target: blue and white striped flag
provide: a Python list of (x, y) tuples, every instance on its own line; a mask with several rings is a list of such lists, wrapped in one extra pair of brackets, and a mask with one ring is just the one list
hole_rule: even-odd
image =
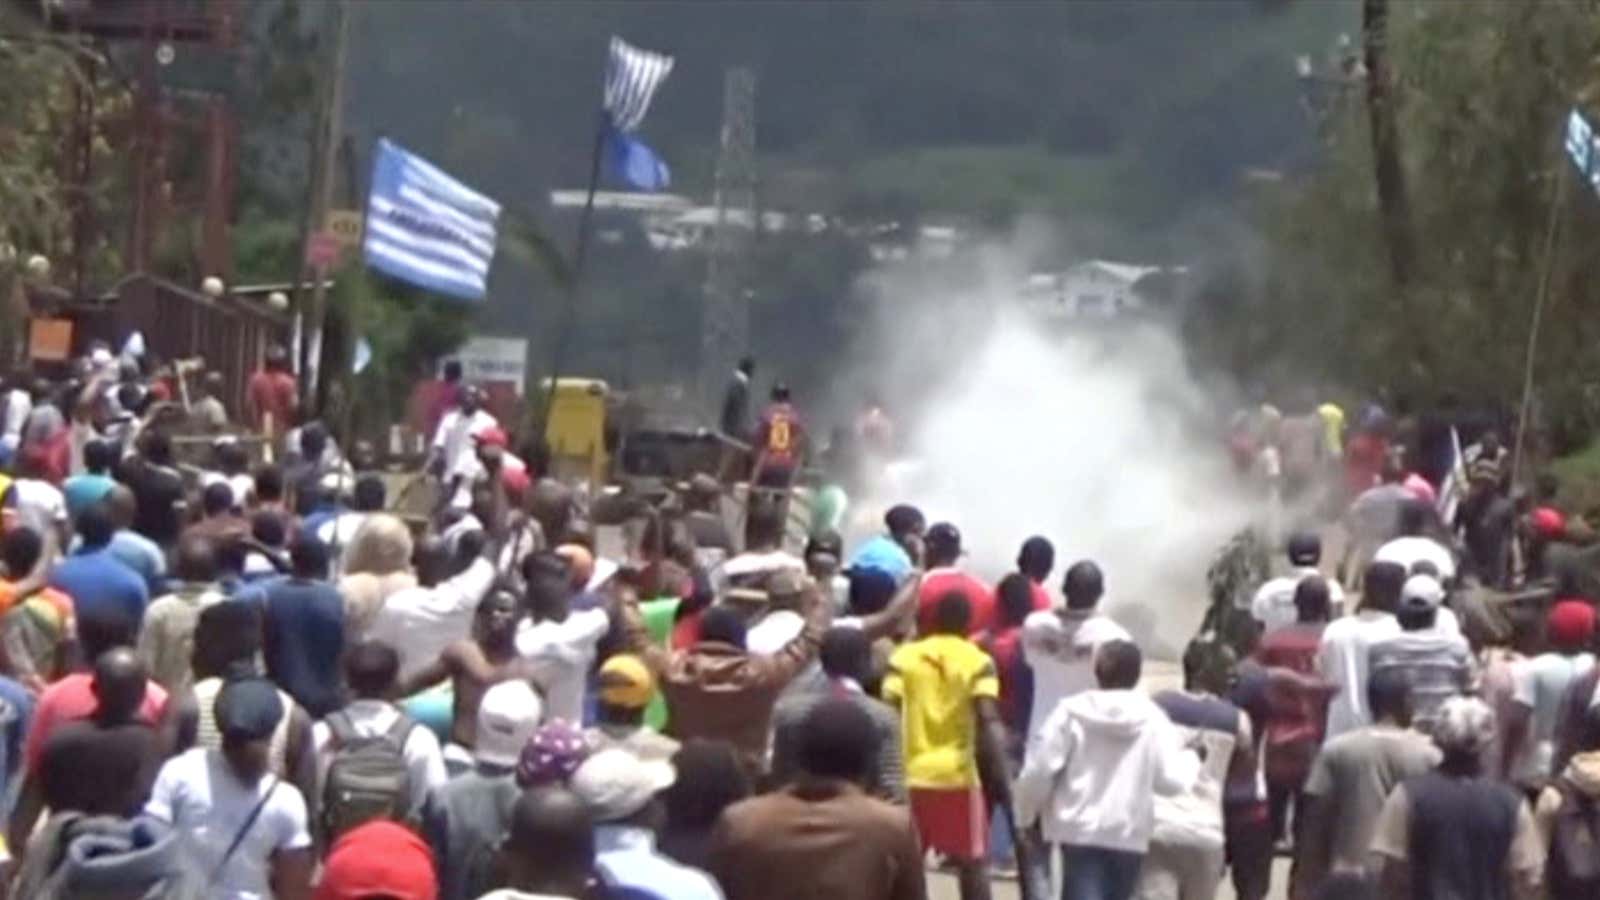
[(646, 114), (655, 91), (672, 70), (675, 59), (666, 55), (634, 47), (614, 35), (611, 40), (604, 87), (604, 109), (610, 115), (612, 126), (625, 133), (637, 129)]
[(380, 139), (375, 157), (363, 247), (366, 263), (370, 267), (427, 290), (469, 301), (483, 300), (496, 244), (500, 204), (468, 187), (425, 160), (385, 139)]

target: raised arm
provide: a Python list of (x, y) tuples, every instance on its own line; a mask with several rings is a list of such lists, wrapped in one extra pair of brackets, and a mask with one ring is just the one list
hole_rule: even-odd
[(801, 632), (771, 656), (753, 658), (758, 681), (766, 686), (780, 688), (787, 684), (809, 665), (819, 651), (822, 638), (832, 621), (832, 605), (824, 601), (820, 587), (814, 581), (808, 580), (801, 600), (805, 610), (805, 621)]

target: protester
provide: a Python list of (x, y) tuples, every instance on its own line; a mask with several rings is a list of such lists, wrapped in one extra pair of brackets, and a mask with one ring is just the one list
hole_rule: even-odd
[[(119, 483), (106, 496), (105, 507), (115, 530), (107, 547), (111, 556), (122, 563), (142, 578), (149, 592), (156, 595), (162, 590), (167, 565), (164, 551), (154, 542), (133, 529), (137, 512), (137, 501), (132, 491), (126, 485)], [(85, 539), (81, 529), (76, 537), (80, 542)]]
[(756, 456), (751, 471), (751, 485), (788, 491), (799, 468), (810, 454), (807, 431), (791, 399), (791, 393), (787, 385), (780, 383), (772, 387), (769, 404), (758, 420), (752, 442)]
[(532, 689), (522, 681), (505, 681), (488, 688), (477, 708), (472, 768), (433, 788), (426, 805), (423, 830), (438, 862), (439, 896), (445, 900), (470, 900), (487, 889), (493, 876), (493, 854), (510, 827), (512, 809), (521, 794), (514, 773), (520, 755), (538, 727), (542, 704)]
[(926, 893), (917, 832), (906, 810), (870, 797), (864, 788), (879, 770), (879, 729), (862, 707), (846, 698), (826, 698), (807, 709), (796, 732), (793, 754), (796, 777), (781, 790), (736, 803), (725, 811), (713, 837), (708, 865), (730, 900), (784, 900), (823, 896), (845, 900), (920, 900)]
[(1566, 600), (1555, 604), (1546, 616), (1545, 636), (1550, 649), (1521, 663), (1513, 672), (1513, 690), (1509, 721), (1501, 724), (1505, 738), (1505, 769), (1501, 775), (1515, 784), (1536, 787), (1561, 772), (1554, 769), (1556, 728), (1562, 702), (1569, 688), (1595, 666), (1595, 657), (1591, 651), (1596, 633), (1596, 612), (1593, 606), (1583, 600)]
[[(427, 538), (418, 546), (415, 578), (406, 573), (373, 570), (388, 568), (389, 563), (370, 561), (365, 546), (393, 534), (397, 552), (405, 528), (397, 520), (384, 516), (372, 518), (359, 534), (350, 561), (363, 567), (341, 580), (348, 615), (366, 617), (365, 637), (389, 644), (400, 654), (402, 676), (408, 680), (435, 661), (450, 645), (469, 637), (475, 615), (495, 578), (495, 566), (486, 555), (481, 533), (466, 539), (453, 555), (441, 539)], [(403, 540), (409, 548), (409, 534)]]
[(271, 441), (291, 426), (299, 411), (298, 387), (294, 376), (290, 371), (287, 351), (280, 346), (275, 345), (267, 349), (263, 367), (252, 375), (248, 383), (245, 398), (247, 415), (257, 431)]
[(630, 654), (618, 654), (610, 657), (601, 665), (598, 675), (598, 699), (595, 724), (584, 733), (595, 751), (610, 748), (622, 749), (645, 761), (670, 761), (682, 746), (679, 742), (663, 735), (645, 723), (646, 710), (657, 693), (656, 681), (647, 664), (640, 657)]
[(862, 785), (874, 796), (891, 802), (906, 803), (899, 717), (891, 707), (866, 693), (863, 685), (870, 681), (872, 663), (870, 642), (863, 630), (836, 625), (825, 634), (819, 652), (825, 683), (810, 691), (788, 695), (777, 704), (773, 716), (773, 744), (771, 774), (775, 782), (788, 783), (800, 772), (799, 761), (811, 712), (818, 704), (833, 700), (843, 700), (857, 706), (867, 715), (877, 732), (876, 764)]
[(1055, 561), (1055, 549), (1052, 543), (1043, 536), (1036, 535), (1025, 540), (1021, 547), (1016, 561), (1018, 573), (1026, 577), (1030, 585), (1032, 606), (1036, 610), (1047, 610), (1053, 608), (1054, 604), (1045, 585), (1054, 569)]
[(340, 837), (332, 847), (324, 864), (313, 900), (436, 900), (440, 895), (436, 885), (436, 869), (430, 848), (412, 831), (395, 823), (379, 821), (361, 826)]
[(91, 689), (99, 706), (90, 718), (66, 723), (56, 730), (42, 748), (37, 774), (38, 785), (24, 785), (24, 792), (40, 789), (45, 806), (55, 815), (65, 812), (131, 817), (143, 807), (162, 762), (165, 748), (154, 726), (138, 716), (145, 693), (147, 673), (137, 657), (126, 646), (105, 651), (95, 660)]
[(1535, 808), (1535, 823), (1547, 860), (1545, 874), (1550, 900), (1582, 900), (1600, 895), (1600, 856), (1595, 852), (1600, 845), (1600, 824), (1595, 813), (1600, 797), (1600, 708), (1591, 707), (1578, 725), (1577, 750), (1570, 761), (1539, 793)]
[(150, 677), (171, 693), (181, 695), (188, 690), (192, 682), (192, 663), (195, 631), (200, 613), (207, 606), (225, 600), (216, 582), (218, 571), (213, 542), (204, 536), (190, 535), (180, 542), (174, 571), (176, 581), (168, 585), (170, 593), (156, 599), (146, 612), (138, 641), (138, 651), (149, 671)]
[[(400, 683), (397, 693), (402, 696), (410, 696), (449, 679), (453, 707), (450, 737), (454, 744), (466, 750), (475, 750), (479, 705), (493, 687), (506, 681), (535, 674), (517, 651), (515, 642), (519, 608), (517, 598), (508, 591), (494, 590), (479, 603), (472, 636), (452, 643), (443, 650), (433, 663), (425, 665)], [(542, 710), (545, 701), (536, 696), (532, 699)]]
[[(1323, 741), (1328, 695), (1319, 681), (1311, 690), (1279, 690), (1270, 692), (1263, 738), (1262, 764), (1268, 791), (1269, 812), (1274, 840), (1286, 839), (1291, 805), (1298, 815), (1301, 788), (1308, 777), (1313, 759)], [(1330, 595), (1326, 579), (1311, 575), (1301, 581), (1293, 595), (1298, 621), (1268, 633), (1257, 648), (1254, 656), (1264, 667), (1282, 669), (1315, 679), (1321, 640), (1328, 621)]]
[(988, 823), (986, 796), (1009, 808), (1010, 778), (1004, 758), (1004, 741), (998, 708), (999, 684), (992, 660), (965, 636), (973, 630), (972, 605), (964, 593), (953, 589), (937, 601), (927, 636), (902, 646), (890, 659), (890, 670), (881, 688), (885, 699), (900, 705), (908, 792), (913, 818), (924, 846), (944, 854), (956, 868), (963, 900), (986, 900), (990, 895), (986, 860)]
[(1404, 672), (1391, 669), (1372, 674), (1367, 693), (1374, 722), (1329, 740), (1317, 756), (1304, 787), (1295, 844), (1295, 861), (1290, 894), (1294, 898), (1307, 898), (1334, 873), (1369, 871), (1369, 852), (1375, 828), (1387, 797), (1400, 784), (1429, 771), (1439, 762), (1439, 751), (1425, 736), (1411, 729), (1412, 711), (1411, 687)]
[(526, 791), (513, 807), (509, 832), (500, 852), (500, 866), (506, 874), (504, 888), (483, 894), (478, 900), (582, 900), (596, 896), (596, 844), (591, 814), (584, 800), (566, 788), (551, 786)]
[(139, 456), (124, 463), (124, 473), (121, 479), (131, 490), (137, 502), (137, 510), (133, 524), (134, 530), (161, 548), (171, 548), (177, 541), (187, 506), (186, 493), (182, 476), (175, 467), (171, 438), (165, 431), (155, 430), (141, 435)]
[(752, 785), (733, 746), (725, 741), (691, 738), (684, 741), (671, 761), (676, 772), (676, 780), (663, 794), (666, 818), (660, 837), (660, 846), (663, 852), (684, 864), (702, 869), (710, 869), (709, 848), (714, 828), (725, 810), (753, 794)]
[(1400, 627), (1394, 615), (1408, 574), (1398, 564), (1375, 562), (1367, 568), (1363, 581), (1364, 587), (1360, 606), (1353, 615), (1331, 622), (1323, 631), (1319, 652), (1319, 674), (1336, 689), (1329, 707), (1325, 738), (1330, 739), (1372, 723), (1372, 716), (1366, 706), (1371, 646), (1400, 633)]
[[(379, 817), (414, 823), (420, 822), (429, 792), (441, 787), (447, 780), (440, 743), (430, 730), (418, 726), (388, 699), (396, 693), (399, 661), (392, 647), (371, 641), (352, 646), (343, 656), (344, 677), (353, 697), (350, 703), (330, 713), (312, 729), (320, 776), (323, 826), (331, 834), (341, 834), (364, 821)], [(379, 790), (372, 789), (356, 803), (345, 803), (340, 793), (341, 764), (361, 758), (372, 759), (384, 756), (403, 767), (403, 774)]]
[(914, 506), (900, 504), (889, 509), (884, 520), (887, 533), (876, 536), (862, 545), (848, 564), (851, 571), (877, 570), (886, 574), (897, 583), (904, 580), (915, 565), (921, 565), (922, 540), (926, 525), (924, 515)]
[(961, 533), (951, 523), (937, 523), (928, 530), (925, 541), (926, 570), (920, 587), (917, 620), (920, 634), (931, 633), (938, 602), (951, 591), (959, 591), (966, 597), (972, 611), (971, 629), (974, 634), (986, 632), (994, 626), (995, 598), (987, 585), (959, 567), (963, 555)]
[(1456, 575), (1455, 559), (1448, 549), (1425, 533), (1435, 516), (1432, 506), (1423, 501), (1413, 499), (1401, 507), (1398, 536), (1379, 547), (1374, 557), (1374, 561), (1391, 562), (1398, 564), (1410, 574), (1415, 574), (1418, 564), (1428, 564), (1433, 568), (1432, 574), (1445, 584), (1453, 583)]
[(1375, 825), (1372, 852), (1382, 859), (1381, 885), (1384, 897), (1450, 897), (1465, 900), (1537, 896), (1544, 858), (1530, 811), (1515, 790), (1483, 774), (1481, 755), (1494, 739), (1493, 713), (1480, 699), (1454, 696), (1439, 704), (1431, 735), (1443, 757), (1436, 770), (1408, 780), (1391, 791)]
[(212, 886), (210, 895), (218, 900), (252, 900), (270, 895), (284, 900), (304, 900), (309, 897), (314, 861), (306, 804), (299, 790), (270, 773), (270, 740), (285, 712), (274, 685), (259, 678), (229, 682), (218, 695), (215, 714), (222, 741), (221, 750), (196, 747), (170, 760), (160, 769), (145, 812), (175, 827), (191, 845), (195, 860)]
[(1096, 686), (1093, 658), (1100, 645), (1113, 640), (1132, 640), (1126, 630), (1098, 610), (1105, 591), (1103, 573), (1092, 561), (1080, 561), (1069, 568), (1064, 578), (1063, 591), (1066, 600), (1064, 609), (1032, 613), (1025, 621), (1022, 640), (1024, 656), (1033, 673), (1033, 699), (1028, 740), (1031, 745), (1048, 717), (1063, 700)]
[(573, 609), (573, 596), (566, 562), (552, 552), (531, 556), (523, 570), (527, 583), (526, 601), (528, 617), (520, 622), (515, 638), (516, 649), (520, 657), (545, 669), (547, 716), (580, 725), (584, 719), (588, 673), (593, 665), (600, 640), (611, 630), (611, 616), (606, 608)]
[(225, 482), (216, 482), (203, 488), (201, 495), (201, 506), (202, 518), (184, 528), (180, 534), (180, 539), (194, 537), (220, 542), (245, 540), (251, 532), (250, 522), (237, 513), (233, 489)]
[(590, 755), (571, 777), (571, 790), (586, 802), (595, 821), (596, 869), (605, 886), (623, 893), (643, 893), (666, 900), (721, 900), (722, 892), (706, 873), (682, 864), (658, 852), (655, 838), (665, 816), (659, 794), (673, 783), (676, 773), (666, 760), (643, 760), (620, 748), (607, 748)]
[(783, 689), (813, 661), (832, 616), (816, 585), (807, 582), (804, 602), (804, 624), (800, 633), (776, 654), (761, 657), (746, 650), (746, 628), (740, 616), (725, 605), (712, 606), (701, 618), (699, 640), (686, 650), (665, 651), (649, 637), (636, 598), (630, 596), (621, 608), (628, 648), (647, 662), (657, 676), (669, 708), (668, 734), (680, 740), (698, 737), (727, 740), (736, 747), (748, 776), (755, 778), (765, 773), (772, 711)]
[(300, 537), (290, 547), (292, 570), (289, 578), (267, 584), (264, 589), (263, 652), (268, 676), (288, 693), (315, 718), (321, 718), (341, 706), (339, 662), (344, 646), (343, 602), (337, 591), (327, 582), (328, 564), (326, 548), (313, 538)]
[(114, 533), (112, 521), (105, 506), (94, 506), (84, 512), (77, 521), (77, 532), (82, 541), (80, 548), (57, 563), (51, 575), (50, 586), (73, 598), (75, 614), (81, 619), (101, 613), (126, 617), (136, 630), (143, 618), (150, 597), (147, 583), (112, 554), (110, 546)]
[(1184, 745), (1199, 747), (1201, 763), (1191, 787), (1177, 794), (1155, 796), (1150, 846), (1141, 866), (1136, 895), (1141, 900), (1204, 900), (1215, 897), (1225, 871), (1226, 831), (1224, 793), (1229, 780), (1255, 777), (1255, 754), (1250, 720), (1238, 707), (1221, 698), (1228, 685), (1212, 665), (1205, 646), (1192, 642), (1183, 655), (1183, 689), (1156, 694), (1151, 700), (1168, 716)]
[(1449, 633), (1437, 627), (1442, 593), (1431, 580), (1413, 578), (1403, 585), (1401, 603), (1396, 615), (1401, 631), (1372, 643), (1369, 653), (1369, 666), (1372, 674), (1391, 668), (1404, 672), (1410, 681), (1417, 727), (1430, 734), (1438, 709), (1449, 698), (1472, 693), (1476, 685), (1475, 661), (1466, 640), (1458, 633)]
[(482, 407), (482, 394), (477, 387), (468, 384), (460, 392), (458, 406), (443, 416), (433, 436), (427, 468), (441, 482), (441, 501), (448, 505), (462, 510), (470, 506), (470, 486), (478, 465), (474, 440), (480, 434), (498, 425), (496, 418)]
[(61, 486), (68, 516), (75, 522), (78, 516), (89, 507), (103, 502), (116, 484), (111, 475), (117, 460), (116, 447), (103, 440), (96, 439), (88, 442), (84, 449), (84, 472), (68, 478)]
[(44, 535), (24, 526), (17, 526), (0, 538), (0, 561), (5, 565), (5, 577), (0, 579), (0, 659), (5, 673), (34, 695), (42, 693), (46, 685), (65, 675), (76, 631), (74, 605), (71, 596), (45, 585), (56, 551), (55, 539), (48, 531)]
[[(1250, 613), (1266, 634), (1296, 622), (1298, 617), (1294, 600), (1296, 589), (1308, 577), (1321, 575), (1322, 540), (1315, 532), (1296, 532), (1288, 541), (1287, 556), (1292, 569), (1288, 574), (1268, 581), (1257, 590), (1251, 601)], [(1344, 591), (1336, 580), (1327, 580), (1326, 584), (1330, 595), (1330, 608), (1333, 613), (1342, 612), (1344, 604)]]

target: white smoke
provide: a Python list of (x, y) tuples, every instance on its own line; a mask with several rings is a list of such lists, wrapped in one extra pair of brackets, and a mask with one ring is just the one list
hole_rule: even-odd
[[(1248, 519), (1249, 507), (1228, 464), (1217, 425), (1225, 405), (1190, 373), (1174, 329), (1151, 317), (1096, 323), (1041, 323), (1019, 309), (1009, 286), (1020, 282), (1004, 268), (983, 273), (978, 293), (959, 289), (960, 299), (941, 295), (918, 276), (913, 297), (901, 293), (902, 277), (879, 277), (874, 285), (890, 314), (895, 345), (914, 348), (926, 392), (903, 447), (918, 474), (889, 489), (901, 495), (869, 500), (872, 511), (898, 499), (917, 503), (933, 521), (950, 520), (961, 529), (973, 571), (993, 579), (1012, 568), (1019, 545), (1032, 534), (1046, 535), (1057, 548), (1057, 569), (1050, 582), (1053, 595), (1068, 564), (1094, 558), (1106, 572), (1109, 608), (1144, 641), (1147, 652), (1170, 658), (1195, 631), (1207, 602), (1205, 570), (1219, 547)], [(879, 377), (905, 382), (903, 351), (878, 355)]]

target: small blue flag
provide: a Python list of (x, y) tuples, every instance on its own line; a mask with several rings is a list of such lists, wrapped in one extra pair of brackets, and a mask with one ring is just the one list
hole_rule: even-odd
[(606, 132), (606, 160), (613, 177), (635, 190), (651, 192), (662, 191), (670, 186), (670, 169), (652, 149), (635, 136), (611, 127)]

